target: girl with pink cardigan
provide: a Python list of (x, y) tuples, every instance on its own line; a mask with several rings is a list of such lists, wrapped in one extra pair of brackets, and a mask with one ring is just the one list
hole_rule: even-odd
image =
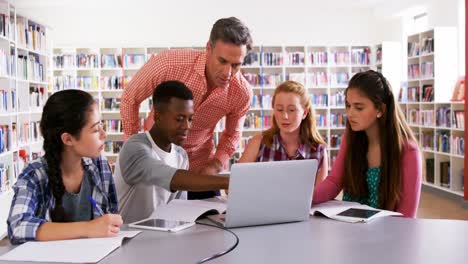
[(377, 208), (400, 212), (406, 217), (416, 218), (420, 195), (422, 174), (421, 163), (421, 156), (417, 142), (394, 98), (390, 85), (382, 74), (371, 70), (364, 72), (358, 73), (353, 76), (345, 92), (347, 117), (346, 132), (341, 144), (340, 150), (330, 175), (321, 183), (317, 185), (314, 191), (313, 201), (314, 205), (333, 199), (343, 190), (343, 200), (359, 202)]

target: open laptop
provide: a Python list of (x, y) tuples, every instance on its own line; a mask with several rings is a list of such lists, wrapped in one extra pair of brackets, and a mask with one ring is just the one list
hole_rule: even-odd
[(231, 168), (229, 191), (227, 206), (227, 210), (225, 215), (210, 215), (209, 219), (227, 228), (291, 222), (308, 220), (317, 168), (317, 160), (310, 160), (303, 160), (279, 161), (269, 162), (243, 163), (234, 164)]

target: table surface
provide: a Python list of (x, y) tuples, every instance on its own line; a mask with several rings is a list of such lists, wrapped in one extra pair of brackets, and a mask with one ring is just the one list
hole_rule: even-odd
[[(236, 249), (225, 255), (208, 263), (338, 263), (342, 264), (357, 263), (468, 263), (468, 221), (450, 220), (410, 219), (395, 217), (378, 218), (368, 223), (346, 223), (325, 218), (312, 216), (309, 221), (293, 223), (230, 229), (237, 234), (240, 240)], [(124, 241), (122, 246), (103, 259), (100, 263), (193, 263), (226, 249), (235, 243), (234, 235), (217, 228), (201, 225), (196, 226), (176, 233), (153, 231), (144, 231), (134, 238)], [(4, 242), (0, 247), (0, 255), (14, 247)]]

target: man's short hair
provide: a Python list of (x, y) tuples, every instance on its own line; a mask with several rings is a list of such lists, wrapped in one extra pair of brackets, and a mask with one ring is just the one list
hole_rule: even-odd
[(193, 100), (193, 94), (191, 90), (183, 83), (178, 81), (166, 81), (159, 84), (156, 88), (153, 93), (153, 105), (154, 109), (160, 111), (164, 110), (167, 105), (170, 101), (171, 98), (178, 98), (184, 100)]
[(252, 48), (252, 39), (248, 27), (244, 24), (238, 18), (234, 17), (227, 18), (223, 18), (216, 21), (213, 26), (210, 35), (210, 42), (213, 49), (217, 40), (221, 40), (225, 42), (234, 44), (239, 46), (246, 45), (248, 53)]

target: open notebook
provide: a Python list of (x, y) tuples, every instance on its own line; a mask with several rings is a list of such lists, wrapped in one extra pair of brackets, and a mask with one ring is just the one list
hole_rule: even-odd
[(123, 238), (133, 238), (142, 231), (120, 231), (119, 235), (115, 237), (103, 238), (93, 238), (75, 239), (43, 242), (35, 241), (27, 242), (0, 256), (0, 261), (24, 261), (47, 262), (58, 262), (81, 263), (94, 263), (98, 262), (113, 251), (122, 245)]
[(194, 222), (201, 216), (208, 214), (223, 214), (226, 210), (226, 205), (225, 201), (220, 198), (213, 198), (208, 201), (206, 200), (183, 200), (175, 199), (169, 202), (168, 204), (159, 206), (156, 211), (150, 218), (154, 218), (177, 221)]
[(354, 202), (349, 202), (343, 201), (333, 200), (312, 206), (310, 210), (310, 215), (322, 215), (332, 219), (347, 222), (353, 223), (362, 222), (368, 222), (376, 218), (388, 216), (402, 216), (402, 214), (397, 212), (390, 211), (378, 209), (365, 205)]

